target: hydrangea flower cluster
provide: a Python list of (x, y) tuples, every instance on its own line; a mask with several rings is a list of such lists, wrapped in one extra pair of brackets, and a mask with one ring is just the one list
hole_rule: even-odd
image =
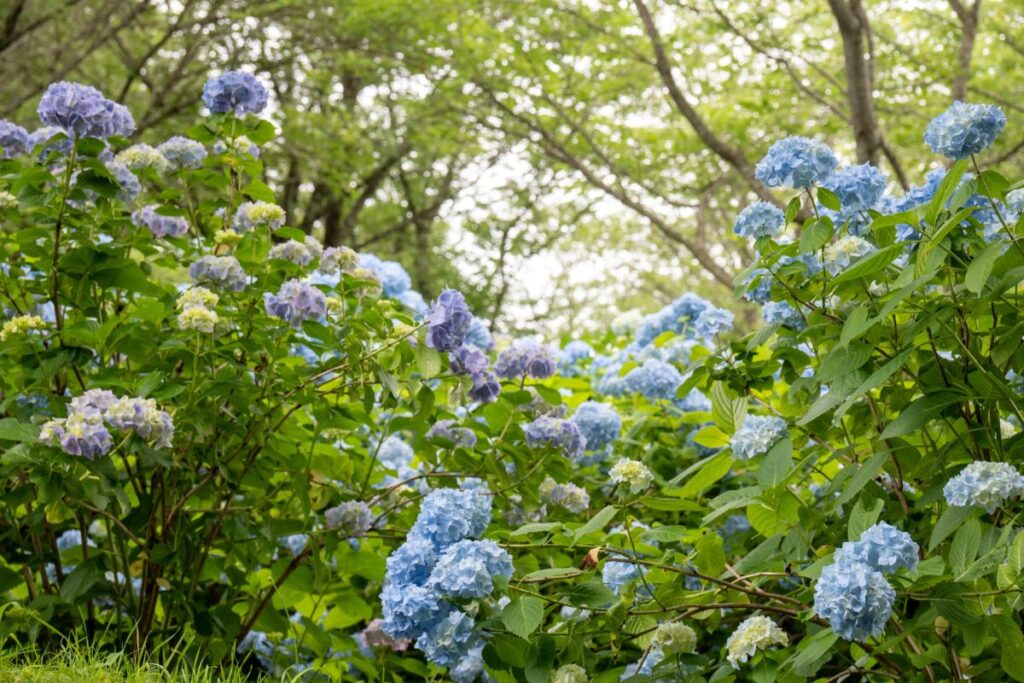
[(484, 599), (494, 591), (496, 580), (506, 580), (512, 575), (513, 569), (509, 554), (491, 541), (472, 540), (484, 532), (490, 520), (491, 504), (489, 492), (482, 490), (439, 489), (431, 492), (424, 500), (419, 514), (406, 542), (388, 557), (384, 586), (381, 593), (383, 616), (382, 629), (389, 637), (413, 639), (429, 661), (441, 666), (453, 667), (464, 680), (471, 680), (483, 670), (479, 655), (484, 640), (472, 617), (448, 599)]
[(844, 168), (834, 173), (824, 181), (823, 186), (837, 196), (844, 210), (855, 211), (864, 211), (875, 207), (885, 192), (887, 181), (885, 174), (879, 169), (869, 163)]
[(857, 542), (845, 542), (835, 553), (834, 560), (836, 564), (862, 563), (883, 574), (892, 573), (902, 568), (912, 571), (918, 566), (919, 547), (909, 534), (885, 522), (880, 522), (864, 531)]
[(835, 563), (824, 568), (815, 587), (814, 598), (814, 609), (816, 614), (829, 622), (834, 631), (843, 639), (861, 641), (882, 633), (889, 618), (895, 598), (895, 592), (882, 573), (863, 563), (853, 562), (846, 564)]
[(411, 278), (403, 266), (395, 261), (385, 261), (372, 254), (365, 253), (359, 255), (359, 265), (373, 273), (381, 283), (383, 295), (390, 298), (396, 298), (411, 287)]
[(1006, 124), (1006, 117), (1000, 108), (994, 105), (972, 104), (956, 101), (944, 112), (931, 121), (926, 129), (924, 137), (925, 141), (934, 152), (955, 160), (962, 159), (981, 152), (990, 146), (1003, 130)]
[(135, 226), (147, 228), (156, 238), (173, 237), (180, 237), (188, 232), (188, 224), (186, 220), (179, 216), (163, 215), (157, 212), (158, 207), (154, 205), (147, 205), (132, 213), (132, 221)]
[(638, 393), (651, 400), (660, 399), (673, 399), (678, 388), (683, 381), (681, 373), (672, 365), (653, 357), (628, 372), (624, 379), (626, 387), (634, 393)]
[(875, 247), (864, 239), (854, 235), (844, 235), (826, 248), (824, 254), (824, 266), (829, 273), (834, 276), (840, 273), (861, 258), (875, 251)]
[(541, 484), (538, 490), (541, 500), (547, 503), (561, 507), (575, 513), (581, 513), (589, 507), (589, 496), (585, 489), (571, 483), (559, 484), (549, 475)]
[(115, 157), (115, 161), (134, 171), (140, 171), (148, 168), (160, 173), (167, 171), (170, 167), (168, 160), (155, 148), (145, 143), (141, 143), (130, 146), (118, 153)]
[(329, 529), (338, 530), (341, 535), (347, 537), (360, 537), (365, 535), (372, 525), (373, 516), (369, 506), (364, 501), (345, 501), (334, 507), (327, 509), (324, 514)]
[(617, 438), (621, 432), (622, 422), (621, 418), (614, 408), (604, 403), (588, 401), (579, 406), (570, 420), (575, 423), (585, 438), (586, 450), (595, 451), (602, 449)]
[(6, 321), (0, 329), (0, 342), (6, 342), (16, 337), (23, 336), (34, 330), (45, 329), (45, 322), (40, 316), (34, 315), (20, 315)]
[(659, 625), (653, 635), (653, 642), (667, 654), (683, 654), (696, 652), (697, 635), (693, 628), (681, 622), (668, 621)]
[(579, 371), (579, 364), (583, 361), (592, 357), (594, 352), (591, 346), (584, 341), (574, 340), (568, 343), (564, 346), (559, 354), (557, 362), (558, 370), (559, 374), (566, 377), (576, 376)]
[(114, 136), (126, 137), (131, 135), (135, 127), (134, 119), (127, 108), (106, 98), (96, 89), (90, 86), (61, 81), (50, 85), (41, 97), (38, 107), (38, 114), (44, 125), (58, 128), (72, 138), (92, 137), (104, 139)]
[(30, 148), (30, 137), (28, 131), (22, 127), (7, 120), (0, 120), (0, 158), (9, 159), (27, 154)]
[(696, 335), (705, 339), (711, 339), (720, 334), (730, 331), (733, 327), (734, 315), (731, 311), (713, 306), (708, 306), (699, 314), (694, 323), (694, 331)]
[(359, 261), (359, 255), (349, 247), (341, 246), (339, 247), (328, 247), (322, 252), (319, 269), (322, 273), (331, 274), (341, 271), (348, 272), (357, 266)]
[(453, 420), (439, 420), (430, 428), (426, 434), (427, 438), (434, 438), (443, 439), (450, 442), (455, 446), (467, 448), (471, 448), (475, 446), (477, 442), (476, 434), (470, 429), (456, 426), (457, 423)]
[(312, 286), (308, 282), (296, 279), (292, 279), (283, 283), (276, 295), (265, 294), (265, 307), (268, 314), (283, 319), (295, 328), (300, 327), (304, 321), (321, 319), (326, 314), (326, 296), (318, 289)]
[(190, 266), (190, 276), (198, 283), (222, 290), (240, 291), (245, 288), (247, 277), (238, 260), (232, 256), (202, 256)]
[(390, 435), (381, 441), (376, 451), (376, 457), (379, 462), (386, 467), (393, 470), (400, 470), (410, 465), (414, 456), (414, 451), (406, 442), (396, 435)]
[(765, 453), (777, 442), (788, 434), (786, 422), (781, 418), (774, 416), (747, 415), (743, 423), (731, 437), (730, 443), (734, 456), (741, 460), (747, 460)]
[(265, 227), (273, 231), (281, 227), (284, 223), (286, 218), (284, 209), (276, 204), (260, 201), (254, 202), (243, 202), (238, 208), (234, 216), (232, 227), (236, 233), (244, 234), (261, 227)]
[(456, 351), (462, 345), (470, 324), (472, 316), (462, 294), (456, 290), (448, 289), (442, 292), (433, 306), (427, 319), (427, 327), (426, 340), (427, 345), (439, 351), (448, 352)]
[(746, 238), (776, 237), (785, 228), (785, 216), (781, 209), (767, 202), (759, 201), (746, 207), (738, 216), (733, 227), (734, 234)]
[(622, 590), (627, 584), (641, 577), (641, 571), (645, 571), (642, 566), (630, 561), (614, 561), (610, 560), (605, 562), (602, 568), (602, 581), (606, 587), (617, 595), (621, 595)]
[(219, 316), (213, 308), (219, 301), (219, 296), (204, 287), (194, 286), (184, 291), (176, 302), (179, 312), (177, 320), (180, 328), (184, 330), (196, 330), (211, 335), (219, 321)]
[(232, 112), (237, 115), (248, 113), (258, 114), (264, 110), (268, 101), (268, 93), (262, 83), (253, 75), (238, 71), (228, 71), (221, 75), (210, 79), (203, 86), (202, 101), (212, 113), (218, 114)]
[(464, 340), (466, 344), (471, 344), (484, 351), (490, 351), (494, 345), (493, 339), (489, 329), (484, 321), (474, 316), (471, 322)]
[(307, 266), (316, 258), (319, 252), (319, 243), (314, 237), (310, 236), (303, 242), (292, 239), (274, 245), (269, 251), (268, 258), (286, 260), (300, 266)]
[(803, 329), (806, 324), (801, 314), (786, 301), (769, 301), (762, 306), (762, 319), (766, 324), (778, 323), (783, 326), (798, 330)]
[(644, 317), (637, 328), (632, 346), (635, 349), (642, 349), (649, 346), (658, 336), (667, 332), (682, 334), (703, 311), (712, 304), (692, 293), (686, 293), (654, 313)]
[(521, 379), (528, 376), (537, 379), (544, 379), (550, 377), (554, 374), (557, 361), (551, 348), (532, 338), (521, 338), (515, 340), (509, 347), (501, 351), (493, 367), (498, 376), (507, 379)]
[(1017, 469), (1008, 463), (979, 461), (972, 462), (946, 483), (943, 490), (946, 501), (952, 506), (963, 507), (973, 506), (982, 508), (990, 514), (1007, 499), (1024, 495), (1024, 478)]
[(585, 450), (586, 444), (585, 437), (575, 422), (544, 415), (542, 415), (523, 427), (527, 443), (532, 448), (541, 448), (547, 446), (552, 446), (562, 451), (563, 455), (574, 460), (582, 456)]
[(727, 659), (734, 669), (738, 669), (741, 663), (745, 663), (759, 651), (766, 649), (774, 645), (788, 645), (788, 639), (787, 634), (770, 619), (762, 615), (753, 615), (742, 622), (726, 641)]
[(18, 205), (17, 197), (8, 191), (0, 191), (0, 211), (16, 208)]
[(173, 439), (174, 427), (170, 415), (160, 409), (152, 399), (117, 397), (108, 390), (92, 389), (71, 400), (68, 407), (68, 417), (52, 419), (43, 425), (40, 435), (42, 442), (61, 448), (67, 454), (85, 457), (91, 460), (97, 456), (106, 454), (113, 445), (108, 426), (123, 432), (133, 432), (157, 448), (170, 448)]
[(550, 683), (590, 683), (585, 669), (575, 664), (567, 664), (558, 668), (552, 675)]
[(207, 155), (207, 150), (201, 143), (180, 135), (176, 135), (170, 138), (156, 148), (168, 163), (170, 167), (177, 170), (201, 168)]
[(807, 189), (822, 182), (831, 175), (838, 162), (832, 150), (826, 145), (804, 137), (792, 136), (774, 143), (763, 158), (756, 164), (755, 177), (770, 188), (783, 187), (794, 189)]
[[(124, 165), (115, 161), (109, 161), (105, 163), (107, 169), (114, 177), (120, 188), (115, 196), (121, 201), (127, 203), (133, 202), (141, 192), (141, 183), (132, 171)], [(87, 193), (92, 192), (87, 190)]]
[(609, 480), (615, 484), (627, 484), (630, 492), (634, 494), (639, 493), (646, 489), (653, 480), (653, 475), (644, 463), (637, 460), (623, 458), (618, 460), (609, 471)]

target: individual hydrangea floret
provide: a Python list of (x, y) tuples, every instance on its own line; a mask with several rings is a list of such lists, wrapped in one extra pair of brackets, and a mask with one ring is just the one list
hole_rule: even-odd
[(238, 115), (245, 113), (259, 114), (266, 107), (268, 100), (267, 90), (255, 76), (241, 71), (229, 71), (218, 76), (211, 78), (203, 85), (202, 101), (213, 114), (232, 112)]
[(91, 460), (100, 455), (105, 455), (112, 446), (112, 439), (110, 433), (102, 423), (88, 419), (80, 415), (71, 414), (67, 419), (61, 418), (51, 419), (42, 426), (39, 437), (41, 441), (50, 445), (61, 448), (66, 454), (84, 457)]
[(708, 306), (696, 319), (694, 323), (694, 331), (696, 335), (705, 339), (711, 339), (718, 335), (733, 330), (734, 315), (731, 311), (713, 306)]
[(767, 202), (759, 201), (745, 208), (738, 216), (733, 226), (734, 234), (746, 238), (776, 237), (785, 227), (785, 216), (781, 209), (774, 205)]
[(508, 553), (492, 541), (464, 540), (450, 546), (440, 555), (430, 575), (427, 585), (443, 596), (458, 598), (482, 598), (491, 594), (494, 589), (494, 578), (499, 576), (507, 578), (511, 576), (513, 571), (512, 560)]
[(133, 171), (140, 171), (148, 168), (161, 173), (169, 169), (170, 165), (166, 158), (156, 148), (144, 143), (139, 143), (124, 149), (115, 156), (115, 160)]
[(838, 635), (847, 640), (863, 641), (870, 637), (881, 635), (890, 616), (896, 592), (881, 573), (864, 564), (859, 563), (837, 564), (824, 567), (814, 590), (814, 611), (820, 617), (827, 620)]
[(0, 342), (6, 342), (16, 337), (24, 336), (30, 332), (36, 330), (44, 329), (46, 324), (41, 316), (33, 315), (19, 315), (5, 322), (0, 330)]
[(462, 345), (472, 317), (464, 298), (462, 294), (456, 290), (448, 289), (443, 291), (434, 304), (427, 319), (426, 343), (430, 347), (440, 351), (447, 352), (455, 351)]
[(276, 295), (266, 294), (265, 306), (267, 313), (284, 320), (294, 327), (299, 327), (304, 321), (321, 319), (326, 314), (326, 298), (323, 292), (304, 281), (294, 279), (284, 282)]
[(538, 492), (543, 502), (561, 507), (575, 513), (581, 513), (589, 507), (589, 496), (585, 489), (571, 483), (559, 484), (551, 477), (546, 477), (539, 487)]
[(609, 480), (615, 484), (627, 484), (631, 493), (639, 493), (647, 488), (653, 480), (653, 475), (644, 463), (631, 459), (619, 459), (609, 471)]
[(284, 224), (286, 217), (284, 209), (276, 204), (260, 201), (254, 202), (243, 202), (236, 211), (232, 225), (233, 230), (241, 235), (260, 227), (265, 227), (271, 230), (276, 230)]
[(459, 662), (467, 653), (480, 645), (481, 639), (472, 617), (458, 610), (452, 610), (432, 624), (430, 628), (417, 639), (417, 646), (424, 654), (427, 660), (440, 666), (450, 666)]
[(24, 128), (6, 120), (0, 120), (0, 158), (9, 159), (27, 154), (30, 149), (30, 137), (28, 131)]
[(667, 654), (686, 654), (696, 652), (697, 636), (693, 628), (686, 624), (671, 621), (660, 624), (655, 631), (653, 637), (653, 642)]
[(389, 555), (386, 561), (386, 574), (388, 581), (400, 585), (425, 585), (437, 560), (437, 553), (433, 544), (427, 539), (414, 536), (410, 536), (405, 542)]
[(577, 425), (585, 438), (587, 450), (592, 451), (600, 450), (616, 439), (620, 435), (622, 424), (621, 417), (612, 406), (603, 403), (592, 401), (587, 401), (579, 406), (570, 420)]
[(763, 650), (775, 645), (788, 645), (788, 638), (784, 631), (780, 628), (770, 619), (762, 615), (754, 615), (743, 621), (729, 637), (726, 642), (727, 658), (734, 669), (738, 669), (740, 665), (749, 661), (759, 650)]
[(756, 164), (755, 177), (769, 187), (784, 187), (794, 189), (806, 189), (822, 182), (833, 172), (838, 162), (832, 151), (827, 145), (799, 136), (792, 136), (779, 141), (772, 145), (765, 156)]
[(869, 163), (847, 167), (836, 172), (823, 182), (824, 187), (834, 193), (838, 198), (844, 210), (855, 211), (864, 211), (875, 207), (885, 192), (887, 181), (885, 174), (878, 168)]
[(586, 445), (586, 441), (582, 432), (575, 422), (544, 415), (523, 426), (523, 430), (528, 444), (531, 448), (540, 448), (546, 446), (552, 446), (561, 450), (565, 456), (571, 459), (576, 459), (583, 455)]
[(788, 434), (786, 422), (781, 418), (774, 416), (747, 415), (742, 424), (731, 437), (730, 443), (734, 456), (741, 460), (748, 460), (756, 456), (764, 454), (777, 442)]
[(925, 141), (932, 150), (951, 159), (958, 160), (979, 153), (989, 147), (1001, 133), (1006, 124), (1006, 117), (1000, 108), (994, 105), (970, 104), (956, 100), (948, 109), (930, 122), (924, 134)]
[(634, 393), (638, 393), (651, 400), (662, 399), (671, 399), (675, 397), (676, 390), (683, 381), (683, 377), (676, 367), (657, 359), (653, 358), (647, 360), (642, 364), (632, 369), (624, 378), (626, 387)]
[(850, 235), (844, 235), (826, 248), (824, 254), (824, 266), (829, 273), (834, 276), (839, 274), (861, 258), (875, 251), (875, 247), (861, 237)]
[(328, 528), (338, 530), (344, 537), (363, 537), (372, 524), (373, 516), (369, 506), (364, 501), (345, 501), (334, 507), (328, 509), (324, 512)]
[(946, 500), (950, 505), (960, 507), (979, 507), (991, 514), (1007, 499), (1024, 495), (1024, 478), (1016, 468), (1006, 462), (981, 462), (970, 463), (959, 473), (945, 484), (943, 491)]
[(522, 379), (527, 376), (537, 379), (544, 379), (550, 377), (554, 374), (557, 361), (553, 351), (550, 347), (532, 338), (521, 338), (513, 341), (511, 345), (500, 353), (494, 365), (494, 370), (498, 376), (507, 379)]
[(583, 361), (592, 357), (594, 353), (592, 347), (584, 341), (575, 340), (568, 343), (564, 346), (559, 354), (557, 363), (559, 373), (564, 376), (569, 377), (577, 375), (579, 371), (579, 364)]
[(160, 144), (157, 149), (171, 167), (177, 170), (201, 168), (207, 155), (207, 151), (204, 145), (196, 141), (177, 134)]
[(63, 81), (51, 84), (44, 93), (38, 106), (38, 114), (43, 124), (61, 129), (71, 138), (92, 137), (104, 139), (114, 136), (130, 136), (136, 125), (127, 108), (106, 98), (96, 89), (90, 86)]
[(484, 532), (490, 520), (492, 503), (490, 495), (486, 491), (454, 489), (435, 489), (424, 498), (419, 515), (410, 532), (410, 537), (419, 537), (431, 541), (437, 549), (441, 549), (466, 538), (478, 537)]
[(860, 563), (884, 574), (892, 573), (902, 568), (912, 571), (918, 566), (919, 547), (909, 534), (885, 522), (880, 522), (866, 530), (857, 542), (846, 542), (835, 553), (834, 560), (836, 564), (844, 565)]
[(187, 221), (183, 217), (164, 215), (157, 212), (158, 207), (154, 205), (147, 205), (132, 213), (132, 222), (135, 226), (147, 228), (156, 238), (173, 237), (179, 237), (187, 233), (189, 228)]
[(477, 441), (476, 435), (471, 429), (455, 426), (458, 424), (453, 420), (438, 420), (428, 431), (426, 435), (429, 438), (437, 438), (446, 440), (459, 447), (470, 448), (476, 445)]
[(197, 283), (207, 285), (216, 289), (235, 291), (242, 291), (245, 287), (247, 279), (244, 271), (236, 258), (232, 256), (203, 256), (190, 266), (190, 275)]

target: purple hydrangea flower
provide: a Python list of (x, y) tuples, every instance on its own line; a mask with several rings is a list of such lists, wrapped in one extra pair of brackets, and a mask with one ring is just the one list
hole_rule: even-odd
[(448, 352), (454, 351), (462, 345), (472, 319), (472, 315), (469, 310), (462, 294), (456, 290), (449, 289), (442, 292), (432, 308), (427, 320), (428, 329), (426, 336), (427, 345), (439, 351)]
[(261, 82), (253, 75), (239, 71), (228, 71), (221, 75), (211, 78), (203, 86), (202, 101), (212, 113), (222, 113), (233, 112), (237, 115), (248, 113), (258, 114), (264, 110), (268, 101), (268, 92)]
[(500, 353), (494, 367), (496, 374), (500, 377), (508, 379), (519, 379), (528, 376), (538, 379), (548, 378), (554, 374), (556, 365), (556, 358), (551, 348), (531, 338), (522, 338), (514, 341), (511, 346)]
[(471, 448), (476, 445), (477, 441), (476, 433), (467, 428), (461, 427), (457, 427), (455, 420), (439, 420), (430, 428), (426, 434), (427, 438), (437, 438), (446, 440), (459, 447)]
[(451, 371), (456, 374), (466, 374), (475, 375), (487, 371), (489, 367), (489, 362), (487, 358), (476, 346), (469, 344), (464, 344), (449, 354), (449, 363)]
[(487, 371), (472, 375), (472, 385), (467, 393), (470, 398), (481, 403), (489, 403), (495, 401), (500, 392), (501, 388), (493, 372)]
[(586, 440), (580, 428), (575, 422), (542, 415), (524, 426), (523, 430), (528, 444), (531, 448), (540, 448), (546, 446), (553, 446), (562, 451), (565, 456), (571, 459), (576, 459), (582, 456), (586, 447)]
[(224, 290), (241, 291), (246, 285), (246, 275), (237, 259), (232, 256), (203, 256), (190, 266), (190, 275), (197, 283)]
[(283, 284), (276, 295), (266, 294), (265, 307), (268, 314), (282, 319), (295, 327), (299, 327), (304, 321), (320, 319), (326, 312), (326, 296), (319, 290), (304, 281), (293, 279)]
[(158, 150), (175, 169), (197, 169), (201, 167), (208, 151), (201, 143), (182, 136), (174, 136), (158, 146)]
[(0, 120), (0, 158), (9, 159), (26, 154), (30, 148), (30, 137), (28, 131), (22, 127), (10, 122), (6, 120)]
[(45, 125), (60, 128), (71, 138), (90, 137), (105, 139), (112, 136), (129, 136), (134, 131), (135, 123), (127, 108), (104, 97), (98, 90), (93, 87), (69, 82), (58, 82), (50, 85), (44, 93), (37, 108), (40, 119)]
[(147, 205), (132, 213), (132, 223), (138, 227), (145, 227), (156, 237), (180, 237), (188, 232), (188, 224), (185, 219), (179, 216), (168, 216), (157, 213), (157, 205)]

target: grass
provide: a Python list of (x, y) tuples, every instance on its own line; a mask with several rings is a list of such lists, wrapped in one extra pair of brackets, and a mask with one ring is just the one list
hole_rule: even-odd
[(43, 653), (22, 650), (0, 653), (0, 683), (252, 683), (269, 683), (270, 679), (264, 678), (255, 679), (238, 669), (217, 669), (201, 664), (190, 663), (180, 658), (166, 665), (138, 662), (124, 652), (98, 652), (82, 643), (69, 641), (61, 651), (53, 653)]

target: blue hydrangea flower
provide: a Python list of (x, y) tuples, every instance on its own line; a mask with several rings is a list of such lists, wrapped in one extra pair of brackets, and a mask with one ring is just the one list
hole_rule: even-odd
[(268, 92), (261, 82), (253, 75), (238, 71), (228, 71), (221, 75), (211, 78), (203, 86), (202, 101), (213, 114), (233, 112), (237, 115), (248, 113), (258, 114), (264, 110), (268, 101)]
[(446, 617), (450, 609), (435, 592), (425, 587), (412, 584), (402, 584), (386, 580), (380, 594), (382, 610), (382, 630), (392, 638), (417, 638), (438, 621)]
[(890, 616), (896, 592), (881, 573), (864, 564), (832, 564), (824, 568), (815, 587), (814, 598), (814, 610), (818, 616), (829, 621), (832, 628), (839, 636), (847, 640), (863, 641), (870, 637), (881, 635)]
[(577, 425), (584, 437), (587, 451), (594, 451), (600, 450), (616, 439), (620, 435), (622, 424), (621, 418), (614, 408), (606, 404), (593, 401), (587, 401), (579, 406), (570, 420)]
[(175, 169), (200, 169), (207, 154), (205, 146), (198, 142), (182, 136), (177, 135), (170, 138), (158, 146), (158, 150)]
[(8, 159), (27, 154), (30, 148), (30, 137), (28, 131), (24, 128), (6, 120), (0, 120), (0, 158)]
[(456, 290), (448, 289), (442, 292), (433, 306), (427, 320), (426, 344), (439, 351), (448, 352), (455, 351), (462, 345), (472, 317), (462, 294)]
[(492, 349), (494, 344), (492, 336), (485, 322), (474, 316), (467, 331), (465, 339), (465, 343), (473, 345), (484, 351), (488, 351)]
[(745, 208), (738, 216), (733, 226), (734, 234), (746, 238), (775, 237), (785, 228), (785, 216), (782, 210), (769, 202), (758, 201)]
[(409, 466), (414, 456), (414, 451), (406, 442), (396, 435), (390, 435), (381, 442), (377, 451), (377, 459), (381, 464), (390, 469), (397, 470), (405, 466)]
[(430, 308), (420, 293), (412, 289), (408, 289), (395, 297), (403, 306), (411, 312), (414, 320), (424, 320), (429, 314)]
[(554, 374), (556, 365), (556, 359), (551, 348), (531, 338), (521, 338), (516, 340), (507, 348), (500, 353), (494, 365), (494, 370), (498, 376), (507, 379), (521, 379), (528, 376), (538, 379), (548, 378)]
[(602, 569), (602, 581), (604, 585), (617, 595), (621, 594), (622, 588), (632, 581), (640, 577), (639, 565), (624, 561), (606, 561)]
[(835, 564), (844, 565), (855, 563), (864, 564), (884, 574), (892, 573), (903, 567), (912, 571), (917, 567), (919, 548), (910, 535), (885, 522), (880, 522), (863, 532), (859, 540), (855, 542), (846, 542), (835, 553), (834, 558)]
[(437, 559), (437, 553), (434, 546), (429, 540), (415, 536), (410, 536), (404, 544), (400, 546), (389, 555), (386, 561), (386, 575), (388, 582), (400, 585), (414, 585), (425, 586)]
[(481, 640), (472, 617), (458, 610), (451, 610), (443, 617), (433, 622), (429, 630), (419, 636), (416, 644), (428, 660), (440, 666), (449, 666), (457, 663), (471, 651), (479, 647)]
[(798, 311), (785, 301), (776, 302), (771, 300), (762, 307), (762, 317), (765, 323), (779, 323), (784, 326), (797, 330), (801, 330), (806, 326), (803, 318)]
[(562, 376), (569, 377), (576, 376), (579, 371), (578, 367), (579, 363), (593, 356), (593, 350), (591, 346), (584, 341), (574, 340), (565, 345), (560, 352), (557, 363), (559, 372)]
[(132, 222), (135, 226), (147, 228), (157, 238), (169, 237), (180, 237), (188, 232), (188, 224), (185, 219), (179, 216), (170, 216), (157, 213), (157, 205), (147, 205), (132, 213)]
[(747, 516), (743, 514), (735, 514), (727, 517), (724, 522), (720, 530), (720, 534), (723, 538), (728, 539), (733, 536), (750, 530), (751, 526)]
[(448, 675), (454, 683), (475, 683), (484, 673), (484, 664), (482, 653), (484, 645), (481, 643), (472, 648), (464, 655), (459, 660), (455, 665), (450, 667)]
[[(653, 673), (656, 666), (661, 663), (665, 656), (664, 651), (661, 647), (655, 645), (648, 651), (643, 659), (631, 664), (627, 665), (619, 678), (619, 682), (625, 682), (637, 677), (643, 677), (644, 680), (649, 680)], [(670, 679), (666, 678), (658, 678), (655, 683), (666, 683), (671, 680), (678, 680), (674, 677)]]
[(785, 187), (793, 189), (806, 189), (822, 182), (833, 172), (838, 162), (832, 151), (827, 145), (799, 136), (792, 136), (779, 141), (772, 145), (765, 156), (757, 163), (755, 171), (756, 178), (769, 187)]
[(430, 428), (426, 434), (427, 438), (437, 438), (446, 440), (459, 447), (471, 448), (475, 446), (477, 442), (476, 434), (472, 430), (462, 427), (457, 427), (455, 420), (439, 420)]
[(190, 266), (190, 276), (199, 284), (206, 285), (216, 289), (235, 291), (240, 291), (245, 288), (247, 278), (244, 271), (236, 258), (232, 256), (203, 256)]
[(334, 507), (325, 510), (325, 517), (328, 528), (338, 530), (345, 537), (363, 536), (372, 524), (373, 516), (370, 508), (364, 501), (345, 501)]
[(62, 449), (66, 454), (84, 457), (91, 460), (100, 455), (105, 455), (112, 446), (112, 438), (106, 427), (100, 422), (92, 421), (81, 416), (72, 414), (66, 419), (59, 418), (50, 420), (43, 425), (39, 438), (43, 442)]
[(116, 197), (123, 202), (128, 203), (132, 202), (138, 197), (141, 192), (142, 187), (140, 182), (135, 174), (123, 164), (112, 161), (105, 164), (106, 168), (115, 178), (119, 186)]
[(710, 412), (712, 407), (710, 401), (705, 394), (698, 389), (692, 389), (686, 396), (675, 401), (676, 407), (683, 412)]
[(475, 375), (485, 372), (489, 369), (489, 362), (486, 356), (475, 346), (465, 342), (464, 344), (449, 354), (449, 362), (450, 370), (456, 374), (466, 374)]
[(943, 489), (945, 498), (950, 505), (960, 507), (979, 507), (991, 514), (1007, 499), (1024, 495), (1024, 477), (1011, 464), (999, 462), (972, 462), (947, 482)]
[(485, 491), (452, 489), (435, 489), (424, 498), (418, 517), (408, 536), (428, 539), (436, 548), (441, 549), (466, 538), (478, 537), (485, 531), (491, 516), (491, 497)]
[(411, 278), (403, 266), (395, 261), (384, 261), (372, 254), (366, 253), (359, 255), (359, 266), (368, 270), (375, 274), (381, 283), (383, 296), (393, 298), (397, 297), (411, 287)]
[(540, 486), (538, 490), (541, 499), (546, 503), (562, 507), (572, 512), (579, 513), (585, 511), (589, 505), (589, 496), (586, 490), (572, 483), (560, 484), (550, 477), (546, 477)]
[(925, 141), (933, 151), (954, 160), (958, 160), (983, 151), (1000, 135), (1006, 124), (1006, 117), (1000, 108), (994, 105), (972, 104), (956, 101), (944, 112), (930, 122), (924, 134)]
[(625, 384), (630, 391), (638, 393), (651, 400), (662, 399), (674, 399), (677, 388), (683, 381), (683, 377), (674, 366), (657, 359), (652, 358), (646, 361), (641, 365), (634, 368), (625, 376)]
[(875, 251), (875, 247), (864, 239), (854, 235), (844, 235), (825, 248), (823, 265), (829, 273), (834, 276), (839, 274), (861, 258)]
[(734, 315), (732, 312), (725, 309), (709, 306), (701, 312), (694, 322), (694, 331), (696, 335), (705, 339), (711, 339), (719, 334), (730, 331), (733, 327)]
[(1007, 193), (1005, 199), (1006, 205), (1012, 213), (1019, 214), (1024, 213), (1024, 188), (1018, 188)]
[(489, 403), (495, 401), (500, 392), (501, 388), (493, 372), (485, 371), (471, 376), (472, 382), (471, 388), (467, 391), (467, 395), (472, 399), (481, 403)]
[(742, 460), (748, 460), (756, 456), (764, 454), (778, 441), (789, 434), (785, 420), (775, 416), (746, 415), (743, 423), (730, 438), (730, 445), (736, 458)]
[(658, 311), (643, 318), (636, 331), (633, 346), (639, 349), (650, 345), (654, 339), (666, 332), (670, 331), (679, 334), (707, 308), (711, 306), (709, 302), (692, 293), (686, 293)]
[(326, 296), (319, 290), (304, 281), (294, 279), (284, 282), (276, 295), (265, 294), (265, 307), (268, 314), (282, 319), (295, 327), (299, 327), (304, 321), (321, 319), (326, 312)]
[(761, 268), (756, 268), (749, 271), (739, 282), (740, 286), (744, 288), (741, 295), (744, 300), (753, 303), (763, 304), (769, 302), (771, 298), (772, 275), (767, 269)]
[(134, 120), (127, 108), (104, 97), (98, 90), (93, 87), (69, 82), (58, 82), (50, 85), (41, 98), (38, 107), (38, 114), (43, 124), (61, 129), (71, 138), (92, 137), (104, 139), (114, 136), (130, 136), (135, 127)]
[(834, 193), (838, 198), (844, 209), (854, 211), (863, 211), (875, 207), (885, 191), (887, 180), (885, 174), (879, 169), (869, 163), (847, 167), (834, 173), (824, 181), (823, 186)]
[(583, 455), (586, 445), (586, 440), (579, 426), (574, 422), (543, 415), (524, 426), (523, 430), (528, 444), (531, 448), (540, 448), (546, 446), (552, 446), (561, 450), (565, 456), (571, 459), (576, 459)]
[(288, 550), (293, 557), (298, 557), (304, 550), (308, 542), (308, 535), (300, 533), (286, 536), (279, 539), (279, 545)]
[(456, 598), (482, 598), (491, 594), (494, 589), (493, 579), (497, 576), (510, 577), (513, 572), (511, 557), (507, 552), (492, 541), (463, 540), (448, 547), (439, 557), (430, 575), (427, 585), (441, 595)]

